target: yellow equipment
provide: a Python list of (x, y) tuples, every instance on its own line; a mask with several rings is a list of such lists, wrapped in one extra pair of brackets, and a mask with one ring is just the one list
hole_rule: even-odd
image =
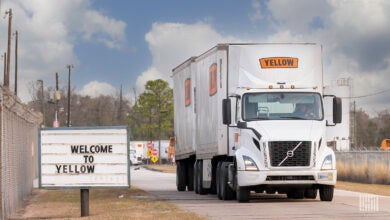
[(380, 149), (385, 150), (390, 150), (390, 139), (383, 139), (381, 143), (381, 145)]

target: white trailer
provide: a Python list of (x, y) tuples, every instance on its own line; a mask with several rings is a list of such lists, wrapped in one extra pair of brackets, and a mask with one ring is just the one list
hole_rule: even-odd
[[(291, 198), (316, 198), (318, 188), (321, 200), (331, 201), (337, 176), (334, 152), (325, 145), (326, 126), (333, 126), (341, 122), (341, 100), (337, 97), (323, 94), (321, 46), (314, 44), (220, 44), (197, 57), (193, 57), (173, 69), (174, 93), (174, 102), (175, 152), (177, 167), (177, 189), (181, 191), (188, 190), (201, 194), (216, 193), (220, 199), (227, 200), (235, 198), (240, 202), (250, 201), (250, 192), (285, 193)], [(333, 98), (333, 122), (326, 121), (324, 117), (323, 98)]]

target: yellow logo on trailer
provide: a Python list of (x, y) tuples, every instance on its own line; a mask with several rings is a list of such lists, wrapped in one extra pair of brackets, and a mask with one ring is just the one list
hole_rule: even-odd
[(298, 58), (288, 57), (271, 57), (267, 58), (263, 58), (259, 59), (260, 64), (261, 68), (265, 69), (270, 68), (298, 68)]

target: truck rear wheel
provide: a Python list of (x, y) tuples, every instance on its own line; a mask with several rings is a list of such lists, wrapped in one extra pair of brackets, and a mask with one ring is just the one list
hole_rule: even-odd
[(194, 171), (193, 176), (193, 184), (194, 190), (196, 194), (199, 194), (198, 182), (197, 177), (198, 179), (198, 161), (195, 161), (193, 168)]
[(334, 186), (330, 185), (321, 185), (319, 189), (320, 196), (320, 200), (323, 201), (332, 201), (334, 192)]
[(194, 189), (194, 167), (190, 161), (188, 161), (187, 166), (187, 190), (189, 191), (193, 191)]
[(221, 176), (221, 166), (222, 162), (218, 162), (216, 170), (216, 187), (217, 195), (220, 200), (222, 200), (221, 192), (220, 187), (221, 189), (221, 180), (220, 182)]
[(220, 192), (222, 200), (230, 200), (234, 199), (235, 192), (234, 194), (234, 192), (230, 187), (228, 183), (228, 168), (229, 162), (222, 162), (221, 166), (220, 185)]
[(198, 191), (200, 195), (204, 195), (208, 193), (208, 190), (204, 188), (203, 187), (203, 161), (198, 161), (197, 170), (197, 183)]
[(177, 190), (180, 191), (185, 191), (186, 187), (186, 178), (185, 163), (182, 161), (177, 161), (177, 165), (176, 180)]

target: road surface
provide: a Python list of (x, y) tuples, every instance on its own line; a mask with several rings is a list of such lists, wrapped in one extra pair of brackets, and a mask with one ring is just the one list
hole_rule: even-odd
[(211, 219), (296, 219), (300, 218), (313, 219), (390, 219), (390, 197), (386, 196), (377, 196), (364, 194), (342, 190), (335, 190), (334, 198), (332, 202), (321, 202), (317, 196), (317, 200), (308, 199), (296, 200), (292, 199), (288, 199), (283, 195), (252, 195), (251, 203), (237, 203), (235, 200), (231, 201), (224, 201), (218, 200), (216, 195), (198, 195), (193, 192), (178, 192), (176, 189), (176, 178), (174, 174), (152, 171), (142, 168), (137, 170), (131, 169), (131, 185), (143, 189), (158, 198), (165, 199), (173, 203), (186, 210)]

